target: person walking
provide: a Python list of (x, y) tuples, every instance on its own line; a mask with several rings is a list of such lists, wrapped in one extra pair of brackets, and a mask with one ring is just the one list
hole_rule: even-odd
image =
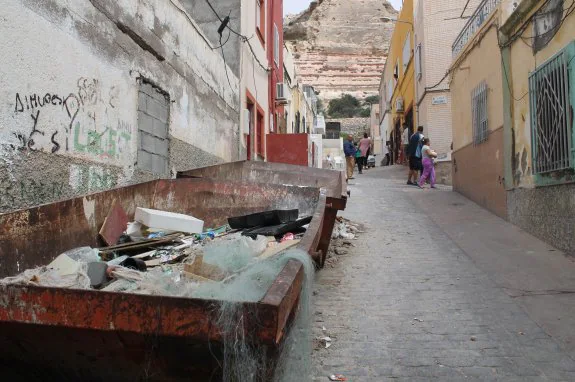
[(348, 179), (353, 179), (353, 175), (355, 162), (355, 158), (356, 150), (353, 143), (353, 139), (352, 135), (347, 135), (347, 139), (344, 143), (344, 152), (346, 160), (346, 170)]
[(362, 162), (362, 167), (367, 167), (367, 156), (370, 150), (371, 146), (371, 141), (368, 137), (368, 133), (364, 133), (363, 138), (360, 140), (359, 145), (359, 149), (361, 153), (361, 156), (359, 160)]
[(409, 168), (407, 184), (410, 185), (417, 185), (418, 171), (422, 170), (421, 149), (421, 142), (424, 138), (423, 131), (423, 126), (419, 126), (417, 132), (410, 137), (409, 142), (408, 148), (409, 162)]
[(430, 184), (431, 188), (435, 188), (435, 176), (434, 159), (437, 158), (437, 153), (431, 149), (430, 144), (430, 139), (425, 137), (422, 141), (422, 156), (423, 172), (418, 183), (419, 188), (423, 188), (423, 186), (428, 179), (430, 180)]
[(362, 174), (363, 164), (363, 159), (361, 155), (361, 151), (358, 148), (357, 143), (355, 143), (356, 154), (355, 155), (355, 159), (358, 169), (359, 174)]

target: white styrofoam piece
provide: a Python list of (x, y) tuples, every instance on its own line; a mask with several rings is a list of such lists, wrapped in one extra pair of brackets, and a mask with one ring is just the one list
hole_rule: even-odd
[(57, 270), (60, 276), (64, 276), (76, 274), (79, 270), (80, 264), (65, 254), (61, 254), (47, 266), (49, 268)]
[(157, 229), (161, 229), (187, 233), (202, 233), (203, 231), (204, 222), (203, 221), (188, 215), (137, 207), (135, 215), (135, 220), (149, 227), (153, 227)]

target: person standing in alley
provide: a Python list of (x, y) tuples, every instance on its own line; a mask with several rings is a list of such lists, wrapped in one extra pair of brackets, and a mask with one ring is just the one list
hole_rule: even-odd
[(404, 124), (403, 126), (402, 141), (402, 159), (401, 163), (403, 164), (407, 164), (408, 162), (409, 154), (408, 156), (409, 137), (409, 130), (408, 126)]
[(344, 143), (344, 152), (346, 159), (346, 163), (347, 179), (353, 179), (353, 175), (355, 162), (355, 158), (356, 150), (353, 143), (353, 139), (352, 135), (347, 135), (347, 139)]
[[(367, 157), (371, 147), (371, 141), (368, 137), (368, 133), (364, 133), (363, 138), (360, 140), (359, 145), (359, 149), (361, 153), (361, 157), (358, 159), (361, 161), (362, 167), (366, 167), (367, 165)], [(361, 170), (360, 173), (362, 173)]]
[(423, 126), (419, 126), (417, 132), (410, 137), (409, 141), (408, 150), (407, 150), (409, 158), (409, 169), (407, 185), (417, 185), (418, 173), (422, 169), (421, 150), (420, 145), (424, 137), (423, 132)]
[(423, 186), (429, 178), (430, 182), (431, 188), (435, 188), (435, 178), (434, 159), (437, 158), (437, 153), (431, 149), (430, 144), (430, 139), (425, 137), (422, 141), (422, 157), (423, 173), (418, 183), (419, 188), (423, 188)]
[(355, 158), (356, 166), (357, 164), (359, 174), (362, 174), (363, 172), (363, 159), (361, 153), (361, 152), (358, 148), (357, 143), (354, 144), (356, 151)]

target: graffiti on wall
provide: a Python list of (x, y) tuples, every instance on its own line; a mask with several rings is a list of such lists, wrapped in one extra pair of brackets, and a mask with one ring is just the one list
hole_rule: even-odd
[(37, 205), (50, 202), (61, 200), (68, 196), (86, 194), (108, 189), (115, 187), (118, 183), (118, 177), (110, 169), (94, 165), (73, 165), (69, 166), (69, 179), (47, 180), (38, 177), (28, 176), (18, 180), (9, 180), (11, 179), (0, 180), (0, 210), (11, 210), (18, 208)]
[(54, 92), (38, 93), (25, 93), (17, 92), (14, 96), (13, 106), (14, 118), (17, 122), (18, 127), (13, 134), (17, 141), (10, 144), (11, 148), (20, 152), (29, 151), (41, 151), (49, 153), (71, 152), (83, 154), (91, 158), (109, 159), (118, 161), (128, 157), (133, 136), (133, 129), (131, 124), (114, 116), (112, 111), (117, 107), (119, 93), (117, 87), (113, 87), (107, 92), (106, 101), (102, 96), (102, 90), (98, 81), (94, 79), (80, 78), (77, 83), (77, 87), (73, 92), (66, 95)]

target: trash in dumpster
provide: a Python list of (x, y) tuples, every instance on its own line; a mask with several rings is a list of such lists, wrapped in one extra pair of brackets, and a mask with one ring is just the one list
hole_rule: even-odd
[(311, 222), (312, 218), (310, 215), (310, 217), (306, 217), (293, 222), (289, 222), (277, 225), (264, 227), (260, 227), (252, 229), (244, 230), (243, 235), (247, 236), (254, 237), (258, 235), (269, 236), (281, 236), (289, 232), (297, 231), (303, 227)]
[[(104, 291), (183, 297), (211, 298), (236, 293), (234, 301), (261, 298), (281, 268), (266, 261), (283, 251), (287, 251), (301, 242), (294, 233), (288, 233), (279, 240), (261, 235), (243, 236), (241, 230), (232, 230), (228, 225), (187, 236), (183, 233), (148, 227), (140, 222), (129, 222), (123, 235), (131, 237), (131, 242), (100, 248), (83, 247), (72, 249), (60, 255), (48, 266), (26, 271), (17, 276), (0, 280), (0, 284), (16, 284), (63, 287), (77, 289), (96, 289)], [(239, 281), (247, 285), (243, 291), (231, 291)], [(288, 224), (300, 224), (310, 219), (302, 219)]]
[(229, 218), (228, 223), (232, 229), (240, 229), (269, 226), (272, 226), (295, 221), (298, 217), (299, 211), (298, 209), (292, 209), (288, 210), (277, 210), (265, 211), (248, 215)]
[(104, 222), (99, 232), (100, 236), (107, 245), (112, 245), (117, 244), (120, 238), (126, 230), (127, 225), (129, 221), (128, 217), (121, 205), (117, 200), (114, 200), (113, 205), (104, 221)]
[(153, 227), (159, 229), (190, 233), (202, 233), (204, 222), (191, 216), (182, 214), (137, 207), (135, 215), (135, 219), (136, 221), (149, 227)]
[(92, 262), (88, 263), (87, 272), (88, 277), (90, 280), (90, 286), (96, 289), (98, 289), (104, 285), (108, 280), (108, 272), (107, 274), (108, 264), (101, 262)]

